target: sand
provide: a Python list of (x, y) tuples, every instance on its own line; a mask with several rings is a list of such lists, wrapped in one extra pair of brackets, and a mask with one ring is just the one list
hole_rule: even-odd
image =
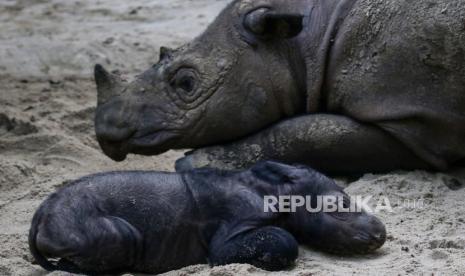
[[(224, 0), (132, 0), (67, 1), (51, 0), (0, 0), (0, 275), (46, 275), (45, 271), (35, 265), (28, 251), (27, 234), (34, 210), (46, 196), (69, 180), (94, 172), (135, 169), (173, 170), (173, 163), (183, 152), (171, 152), (155, 157), (130, 156), (125, 162), (115, 163), (102, 154), (95, 140), (93, 126), (96, 97), (95, 88), (91, 76), (93, 65), (98, 62), (120, 72), (129, 79), (157, 61), (159, 47), (163, 45), (175, 47), (199, 34), (228, 1)], [(388, 240), (383, 248), (376, 253), (368, 256), (338, 257), (317, 252), (302, 247), (295, 268), (285, 272), (291, 275), (361, 274), (391, 275), (406, 274), (465, 275), (465, 192), (463, 175), (430, 173), (418, 171), (414, 172), (398, 172), (382, 175), (366, 175), (356, 181), (340, 181), (352, 195), (388, 196), (394, 208), (394, 213), (383, 212), (379, 214), (388, 228)], [(267, 273), (248, 265), (232, 265), (210, 268), (206, 265), (198, 265), (171, 272), (166, 275), (223, 275), (252, 274), (261, 275)], [(406, 200), (422, 200), (422, 207), (407, 206)], [(65, 275), (58, 271), (49, 275)]]

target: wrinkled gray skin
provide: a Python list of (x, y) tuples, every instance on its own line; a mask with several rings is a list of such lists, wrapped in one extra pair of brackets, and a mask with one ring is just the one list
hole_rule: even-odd
[[(305, 166), (290, 166), (274, 162), (262, 162), (245, 171), (226, 172), (213, 169), (200, 169), (181, 174), (154, 172), (119, 172), (94, 175), (80, 179), (53, 194), (40, 206), (33, 219), (29, 237), (30, 249), (37, 262), (48, 270), (63, 270), (71, 272), (100, 273), (138, 272), (159, 273), (190, 265), (209, 262), (214, 266), (232, 263), (248, 263), (267, 270), (280, 270), (290, 267), (298, 255), (298, 243), (338, 254), (347, 254), (372, 252), (384, 244), (386, 237), (385, 227), (377, 218), (364, 212), (326, 212), (311, 213), (301, 206), (293, 213), (264, 212), (264, 196), (296, 195), (310, 196), (312, 208), (316, 208), (316, 195), (329, 195), (340, 197), (340, 204), (347, 207), (351, 199), (332, 180)], [(60, 259), (59, 263), (53, 263), (47, 258)]]
[(100, 66), (95, 67), (99, 94), (99, 104), (96, 117), (96, 133), (104, 152), (115, 160), (123, 160), (128, 153), (155, 155), (171, 149), (190, 148), (198, 149), (177, 162), (177, 170), (206, 166), (228, 169), (247, 167), (260, 160), (272, 159), (290, 163), (305, 163), (327, 173), (353, 173), (399, 169), (444, 169), (465, 158), (465, 0), (416, 1), (398, 0), (295, 0), (235, 0), (227, 7), (201, 36), (177, 50), (162, 49), (160, 61), (130, 84), (122, 84)]

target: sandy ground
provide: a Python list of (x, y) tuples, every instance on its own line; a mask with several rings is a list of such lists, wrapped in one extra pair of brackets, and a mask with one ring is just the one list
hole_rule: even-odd
[[(152, 158), (133, 156), (123, 163), (114, 163), (102, 154), (95, 141), (93, 130), (93, 116), (96, 100), (95, 89), (91, 76), (93, 64), (99, 62), (130, 77), (157, 61), (158, 48), (163, 45), (177, 46), (198, 34), (228, 1), (224, 0), (135, 0), (131, 1), (119, 0), (34, 0), (0, 0), (0, 275), (45, 275), (45, 271), (33, 264), (27, 245), (27, 233), (34, 210), (47, 195), (62, 185), (63, 181), (76, 178), (91, 173), (112, 170), (143, 169), (172, 170), (174, 161), (182, 152), (170, 152), (164, 155)], [(440, 275), (465, 275), (465, 188), (465, 178), (459, 175), (418, 172), (399, 172), (385, 175), (367, 175), (353, 183), (343, 183), (352, 195), (388, 196), (394, 208), (394, 213), (383, 212), (379, 215), (385, 222), (389, 232), (387, 244), (374, 255), (341, 258), (302, 248), (295, 268), (286, 272), (292, 275), (360, 274), (393, 275), (415, 274)], [(206, 265), (199, 265), (168, 273), (168, 275), (188, 275), (193, 274), (210, 275), (265, 274), (262, 270), (246, 265), (233, 265), (211, 268)], [(414, 207), (406, 201), (421, 200), (423, 207)], [(56, 271), (53, 275), (63, 274)]]

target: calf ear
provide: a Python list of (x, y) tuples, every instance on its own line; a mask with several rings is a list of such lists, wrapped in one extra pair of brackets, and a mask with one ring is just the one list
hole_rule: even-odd
[(260, 39), (271, 39), (276, 38), (280, 39), (287, 38), (291, 38), (296, 36), (303, 30), (303, 15), (288, 13), (281, 13), (273, 11), (267, 8), (259, 8), (259, 9), (249, 12), (244, 18), (243, 24), (245, 29)]
[(294, 184), (299, 177), (299, 168), (281, 163), (270, 161), (265, 161), (267, 162), (262, 162), (255, 165), (251, 168), (251, 170), (255, 177), (263, 181), (268, 183), (277, 185), (290, 184)]

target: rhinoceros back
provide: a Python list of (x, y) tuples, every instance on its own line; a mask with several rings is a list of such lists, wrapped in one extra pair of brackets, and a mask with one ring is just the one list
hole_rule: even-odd
[(410, 1), (406, 0), (358, 0), (340, 28), (331, 51), (324, 92), (328, 111), (347, 115), (360, 121), (378, 125), (405, 144), (421, 158), (438, 168), (443, 168), (465, 157), (465, 0)]

